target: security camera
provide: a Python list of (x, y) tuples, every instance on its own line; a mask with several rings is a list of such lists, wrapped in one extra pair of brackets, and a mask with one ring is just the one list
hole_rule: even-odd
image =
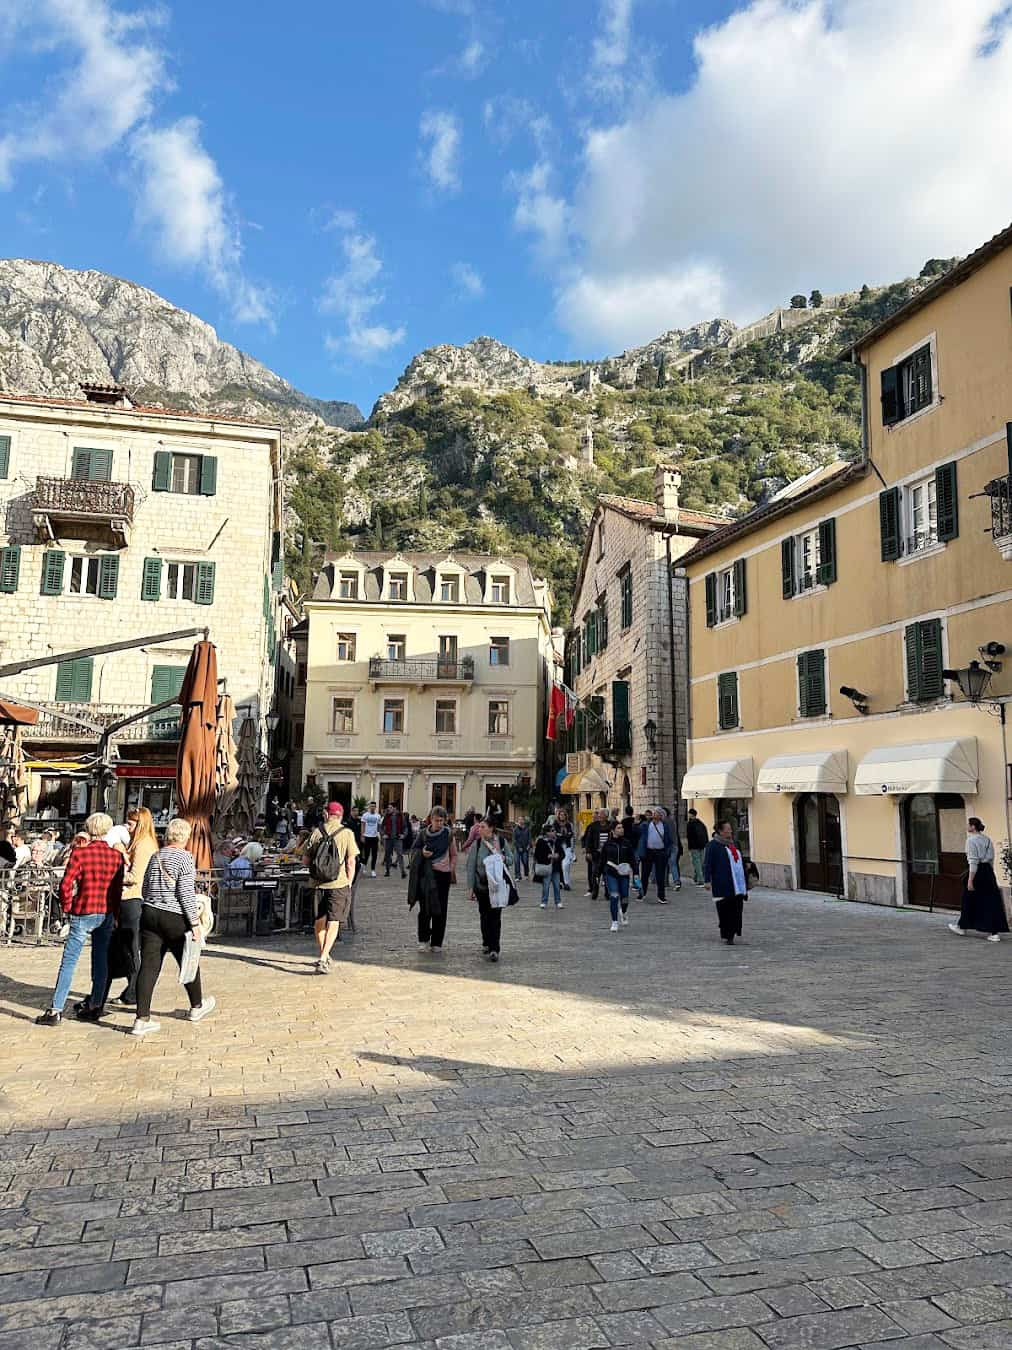
[(1006, 651), (1006, 646), (1002, 642), (992, 641), (978, 649), (982, 656), (991, 657), (999, 657), (1004, 655)]

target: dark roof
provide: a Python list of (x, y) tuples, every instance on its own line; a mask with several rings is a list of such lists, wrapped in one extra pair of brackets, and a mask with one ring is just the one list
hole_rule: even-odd
[[(664, 527), (670, 528), (675, 523), (657, 512), (656, 505), (650, 501), (609, 494), (598, 497), (598, 502), (629, 517), (651, 522), (659, 528)], [(677, 524), (679, 533), (707, 533), (725, 522), (727, 518), (684, 508), (679, 508)]]
[(839, 354), (840, 359), (847, 360), (921, 309), (934, 301), (938, 296), (960, 284), (991, 259), (1012, 245), (1012, 224), (997, 234), (862, 335), (854, 343)]
[[(413, 602), (390, 602), (398, 603), (431, 604), (435, 593), (437, 568), (449, 559), (460, 565), (464, 572), (464, 595), (460, 603), (472, 606), (484, 605), (485, 572), (503, 562), (515, 570), (517, 584), (513, 604), (519, 607), (536, 607), (538, 603), (535, 593), (533, 576), (527, 559), (519, 555), (501, 555), (448, 552), (410, 552), (398, 554), (383, 550), (354, 550), (340, 555), (328, 554), (311, 598), (315, 601), (339, 600), (341, 604), (378, 603), (382, 600), (383, 568), (392, 563), (413, 572)], [(335, 592), (341, 558), (350, 559), (365, 566), (364, 594), (358, 602), (341, 599)]]
[(719, 550), (731, 542), (747, 535), (775, 520), (793, 513), (863, 477), (869, 472), (869, 465), (863, 460), (845, 466), (836, 472), (793, 496), (783, 496), (757, 508), (704, 538), (678, 561), (681, 566), (689, 565)]

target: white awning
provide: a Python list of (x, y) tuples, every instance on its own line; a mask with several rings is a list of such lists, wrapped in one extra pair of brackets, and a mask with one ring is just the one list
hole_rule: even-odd
[(590, 768), (583, 771), (567, 775), (564, 779), (559, 790), (562, 795), (577, 795), (582, 792), (603, 792), (607, 793), (610, 789), (610, 785), (596, 769)]
[(753, 768), (751, 758), (697, 764), (688, 769), (683, 778), (681, 794), (684, 799), (704, 798), (708, 799), (751, 798), (753, 794)]
[(771, 757), (760, 768), (757, 781), (757, 791), (767, 793), (829, 793), (839, 795), (846, 794), (848, 787), (848, 758), (846, 750), (814, 751)]
[(855, 793), (859, 795), (888, 795), (926, 793), (976, 794), (978, 790), (978, 757), (976, 737), (887, 746), (869, 752), (858, 765), (855, 777)]

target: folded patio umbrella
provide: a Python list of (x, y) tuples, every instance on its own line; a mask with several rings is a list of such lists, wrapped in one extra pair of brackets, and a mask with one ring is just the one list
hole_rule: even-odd
[(177, 801), (179, 814), (190, 822), (192, 829), (188, 847), (194, 855), (198, 870), (210, 870), (212, 866), (211, 817), (215, 807), (216, 785), (217, 739), (216, 735), (218, 698), (216, 648), (206, 640), (195, 644), (179, 695), (182, 712), (181, 734), (177, 759)]

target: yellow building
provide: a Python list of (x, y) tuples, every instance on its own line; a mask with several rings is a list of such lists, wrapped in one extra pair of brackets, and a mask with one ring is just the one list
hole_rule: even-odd
[[(842, 355), (860, 365), (864, 394), (864, 459), (823, 469), (699, 544), (683, 559), (690, 578), (691, 726), (683, 797), (694, 799), (704, 821), (733, 817), (765, 884), (838, 892), (873, 903), (959, 905), (966, 815), (982, 817), (998, 848), (1007, 840), (1010, 778), (1003, 713), (1012, 687), (1012, 415), (1012, 227), (926, 288)], [(984, 701), (974, 706), (960, 690), (972, 680), (988, 682)]]
[(423, 817), (436, 804), (458, 817), (471, 805), (482, 811), (495, 799), (510, 817), (509, 789), (537, 782), (545, 742), (546, 688), (551, 672), (550, 594), (546, 583), (535, 579), (525, 558), (356, 551), (327, 561), (306, 609), (308, 628), (302, 774), (326, 787), (330, 798), (348, 803), (355, 797), (394, 803)]

